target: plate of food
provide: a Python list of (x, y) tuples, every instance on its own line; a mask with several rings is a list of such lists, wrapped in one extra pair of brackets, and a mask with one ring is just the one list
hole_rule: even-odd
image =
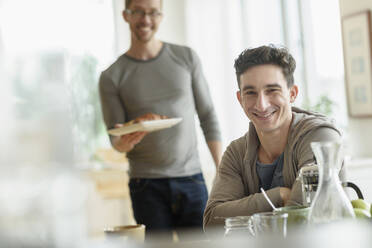
[(170, 118), (168, 119), (154, 120), (144, 121), (136, 123), (132, 121), (127, 123), (121, 127), (108, 130), (108, 134), (115, 136), (119, 136), (135, 132), (151, 132), (155, 131), (172, 127), (182, 121), (182, 118)]

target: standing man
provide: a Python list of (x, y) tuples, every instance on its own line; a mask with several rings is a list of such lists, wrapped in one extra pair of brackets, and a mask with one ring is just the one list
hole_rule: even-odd
[(204, 216), (204, 228), (217, 224), (221, 224), (223, 218), (214, 218), (219, 217), (246, 216), (259, 212), (272, 211), (272, 209), (260, 191), (261, 186), (277, 208), (287, 204), (302, 203), (301, 184), (296, 178), (300, 168), (305, 165), (315, 160), (309, 143), (317, 141), (333, 141), (340, 142), (341, 138), (340, 133), (326, 117), (319, 114), (306, 111), (291, 106), (298, 94), (298, 86), (294, 84), (295, 61), (285, 48), (280, 48), (272, 46), (260, 46), (262, 47), (244, 50), (235, 61), (235, 67), (238, 84), (237, 98), (245, 113), (250, 121), (249, 130), (244, 136), (232, 142), (224, 153), (207, 205)]
[(139, 121), (178, 117), (183, 118), (182, 122), (171, 128), (150, 133), (138, 132), (117, 137), (110, 137), (113, 148), (128, 155), (130, 168), (129, 172), (130, 180), (129, 185), (134, 215), (137, 223), (146, 224), (146, 239), (154, 237), (154, 233), (161, 234), (162, 238), (172, 239), (172, 230), (177, 229), (201, 228), (203, 212), (208, 197), (197, 150), (197, 141), (194, 116), (197, 112), (203, 132), (216, 166), (219, 164), (222, 152), (219, 127), (207, 84), (203, 74), (199, 59), (193, 50), (189, 48), (160, 41), (154, 36), (163, 18), (161, 0), (126, 0), (123, 15), (124, 20), (128, 23), (131, 33), (131, 44), (129, 50), (124, 54), (111, 66), (101, 74), (99, 85), (104, 120), (108, 129), (119, 126), (128, 121)]

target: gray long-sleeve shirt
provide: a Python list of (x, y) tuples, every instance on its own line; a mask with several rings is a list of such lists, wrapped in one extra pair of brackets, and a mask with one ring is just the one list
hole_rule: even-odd
[(179, 117), (183, 118), (182, 122), (171, 128), (150, 133), (127, 154), (130, 165), (130, 178), (155, 178), (187, 176), (201, 172), (200, 163), (197, 148), (197, 142), (195, 126), (195, 109), (197, 113), (206, 141), (217, 141), (221, 139), (218, 122), (205, 78), (203, 74), (199, 58), (190, 48), (167, 43), (163, 43), (163, 47), (157, 57), (144, 61), (135, 59), (125, 55), (120, 56), (117, 61), (101, 74), (99, 85), (102, 109), (105, 123), (108, 129), (113, 128), (116, 123), (124, 123), (146, 113), (152, 113), (174, 117)]

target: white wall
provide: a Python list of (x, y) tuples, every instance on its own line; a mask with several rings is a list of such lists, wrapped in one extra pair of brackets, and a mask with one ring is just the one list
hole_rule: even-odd
[[(348, 180), (357, 184), (363, 193), (366, 200), (368, 201), (372, 201), (372, 183), (371, 179), (372, 171), (372, 159), (358, 159), (358, 157), (372, 157), (372, 147), (371, 143), (372, 133), (372, 118), (353, 118), (349, 117), (348, 122), (348, 135), (347, 142), (348, 140), (347, 148), (352, 156), (352, 160), (347, 162)], [(372, 10), (372, 1), (368, 0), (340, 0), (340, 7), (341, 17), (351, 14), (366, 10)], [(356, 199), (355, 194), (352, 198)]]
[(182, 45), (186, 45), (185, 24), (186, 26), (185, 19), (185, 14), (184, 10), (185, 6), (185, 0), (163, 0), (163, 9), (164, 17), (157, 36), (162, 40)]
[[(347, 131), (348, 133), (348, 149), (350, 153), (353, 157), (372, 157), (372, 147), (371, 143), (372, 137), (372, 118), (349, 118)], [(340, 5), (341, 17), (354, 13), (370, 9), (372, 12), (372, 1), (368, 0), (340, 0)]]

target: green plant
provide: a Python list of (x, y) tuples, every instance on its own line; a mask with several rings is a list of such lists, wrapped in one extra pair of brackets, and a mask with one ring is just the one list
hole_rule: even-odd
[(334, 112), (334, 109), (336, 105), (336, 103), (332, 100), (325, 94), (321, 94), (317, 99), (313, 105), (310, 101), (310, 100), (305, 101), (305, 102), (302, 107), (307, 110), (318, 112), (323, 114), (327, 116), (331, 116)]
[(106, 135), (104, 126), (102, 120), (98, 88), (98, 71), (97, 69), (98, 61), (93, 55), (85, 54), (71, 57), (69, 65), (70, 71), (71, 71), (70, 86), (72, 113), (74, 126), (75, 153), (79, 160), (85, 160), (94, 159), (93, 155), (99, 144), (102, 136)]

